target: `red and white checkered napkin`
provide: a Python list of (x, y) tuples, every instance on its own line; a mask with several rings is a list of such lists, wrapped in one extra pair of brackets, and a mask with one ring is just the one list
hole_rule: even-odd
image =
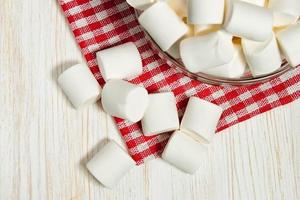
[[(300, 69), (299, 67), (269, 82), (263, 84), (244, 87), (231, 87), (211, 86), (189, 78), (185, 76), (171, 67), (156, 54), (151, 48), (140, 27), (134, 14), (134, 10), (127, 5), (125, 0), (61, 0), (59, 1), (79, 45), (87, 61), (90, 68), (101, 85), (104, 83), (98, 68), (95, 56), (96, 51), (129, 41), (135, 42), (143, 58), (144, 74), (130, 81), (136, 84), (143, 85), (149, 92), (168, 91), (173, 91), (176, 97), (180, 115), (182, 115), (188, 100), (190, 96), (198, 96), (223, 107), (224, 111), (223, 115), (218, 125), (218, 132), (228, 127), (274, 108), (288, 103), (300, 97)], [(120, 119), (116, 119), (117, 125), (128, 147), (130, 153), (134, 159), (140, 164), (149, 159), (158, 156), (170, 135), (164, 135), (152, 137), (144, 137), (141, 131), (140, 124), (132, 124)]]

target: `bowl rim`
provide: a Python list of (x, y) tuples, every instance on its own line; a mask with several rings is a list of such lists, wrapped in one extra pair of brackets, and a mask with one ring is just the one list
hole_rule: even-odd
[[(253, 77), (253, 76), (238, 78), (228, 78), (216, 76), (211, 75), (203, 73), (193, 73), (187, 70), (183, 64), (178, 61), (162, 50), (160, 48), (148, 33), (143, 27), (143, 26), (139, 24), (139, 25), (145, 36), (145, 37), (154, 51), (159, 55), (159, 57), (165, 61), (180, 72), (184, 73), (187, 76), (196, 80), (198, 80), (205, 83), (213, 85), (227, 85), (240, 86), (256, 84), (264, 83), (276, 78), (293, 69), (293, 67), (289, 65), (287, 61), (283, 60), (281, 67), (277, 70), (271, 73)], [(141, 11), (135, 9), (135, 14), (137, 19), (141, 13)]]

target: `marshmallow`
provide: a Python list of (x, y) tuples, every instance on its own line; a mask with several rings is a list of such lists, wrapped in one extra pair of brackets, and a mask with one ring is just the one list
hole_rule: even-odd
[(189, 0), (188, 3), (188, 17), (189, 23), (194, 24), (202, 25), (217, 24), (222, 24), (223, 20), (225, 4), (225, 0)]
[(277, 70), (281, 67), (282, 61), (275, 35), (273, 35), (270, 39), (264, 42), (257, 42), (244, 39), (242, 40), (242, 44), (243, 50), (245, 54), (246, 59), (253, 76), (258, 76), (268, 74), (273, 72)]
[(277, 12), (289, 14), (293, 15), (298, 16), (300, 15), (300, 1), (298, 0), (269, 0), (269, 4), (268, 6), (272, 11)]
[(164, 1), (177, 13), (178, 17), (179, 16), (183, 18), (183, 17), (187, 17), (187, 1), (189, 0), (161, 0)]
[(81, 64), (76, 64), (78, 65), (73, 66), (66, 70), (60, 75), (58, 79), (58, 83), (72, 104), (76, 109), (79, 109), (85, 106), (87, 106), (94, 103), (100, 99), (101, 92), (101, 88), (99, 84), (93, 75), (89, 68)]
[(195, 139), (202, 142), (209, 143), (211, 142), (213, 136), (214, 136), (217, 125), (223, 111), (221, 107), (196, 97), (191, 97), (189, 100), (187, 107), (182, 120), (180, 128), (183, 132), (187, 133)]
[(196, 141), (192, 138), (180, 131), (175, 131), (177, 132), (173, 133), (168, 142), (162, 154), (162, 159), (186, 173), (193, 174), (199, 169), (201, 165), (201, 164), (205, 161), (201, 160), (202, 156), (206, 154), (207, 152), (207, 147), (204, 145)]
[(105, 85), (102, 92), (102, 104), (104, 111), (105, 111), (112, 116), (124, 119), (134, 123), (140, 121), (144, 114), (147, 108), (149, 100), (148, 92), (145, 88), (138, 86), (122, 80), (109, 80)]
[(179, 121), (175, 98), (173, 93), (172, 92), (168, 92), (166, 93), (162, 93), (150, 94), (149, 97), (149, 105), (141, 122), (144, 135), (147, 136), (151, 136), (159, 134), (176, 130), (179, 128)]
[(183, 39), (194, 36), (194, 26), (192, 25), (188, 25), (189, 31), (179, 40), (174, 44), (173, 44), (171, 48), (168, 49), (167, 53), (172, 57), (175, 59), (180, 59), (180, 44)]
[(272, 34), (273, 21), (273, 17), (272, 12), (265, 8), (244, 2), (238, 2), (234, 1), (231, 5), (228, 6), (228, 15), (226, 18), (224, 25), (224, 29), (235, 36), (257, 41), (264, 41), (270, 38)]
[(188, 32), (188, 27), (184, 23), (170, 7), (164, 2), (157, 2), (141, 14), (138, 19), (140, 23), (153, 39), (163, 51), (166, 51), (182, 37)]
[(273, 26), (276, 27), (280, 27), (287, 26), (293, 24), (295, 24), (297, 21), (299, 17), (295, 15), (285, 13), (277, 12), (273, 12)]
[(87, 168), (92, 175), (101, 183), (106, 187), (111, 188), (117, 184), (123, 177), (127, 172), (135, 166), (135, 162), (119, 145), (112, 141), (111, 141), (103, 147), (86, 165)]
[(155, 2), (155, 0), (126, 0), (129, 5), (136, 9), (141, 10), (145, 10)]
[(134, 43), (130, 42), (114, 47), (97, 52), (97, 61), (99, 65), (101, 73), (105, 81), (112, 79), (124, 79), (133, 77), (142, 74), (142, 61), (138, 50)]
[(277, 35), (277, 39), (279, 43), (279, 45), (284, 55), (288, 61), (291, 66), (295, 67), (299, 65), (300, 63), (300, 24), (296, 24), (294, 25), (293, 25), (284, 30), (280, 31)]
[(262, 7), (266, 6), (265, 5), (265, 0), (241, 0), (241, 1), (256, 5)]
[(200, 35), (206, 35), (206, 34), (218, 31), (220, 29), (220, 25), (194, 25), (194, 34), (195, 36)]
[(182, 41), (180, 45), (180, 54), (183, 62), (185, 66), (190, 72), (195, 73), (201, 72), (204, 69), (218, 66), (229, 62), (233, 57), (234, 51), (234, 47), (231, 39), (228, 35), (221, 31), (205, 35), (188, 38)]
[(172, 46), (167, 52), (172, 58), (176, 59), (180, 59), (180, 44), (182, 40), (179, 40), (174, 44)]
[(221, 77), (232, 78), (238, 78), (242, 77), (245, 73), (247, 66), (247, 65), (244, 54), (243, 53), (242, 47), (239, 45), (235, 45), (235, 50), (233, 58), (230, 62), (223, 65), (207, 69), (202, 72), (210, 75)]

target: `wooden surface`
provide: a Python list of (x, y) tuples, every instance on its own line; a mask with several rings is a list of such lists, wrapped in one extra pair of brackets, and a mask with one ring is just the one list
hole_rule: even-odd
[(280, 199), (295, 200), (300, 198), (300, 101), (274, 110), (231, 128), (215, 138), (207, 156), (203, 158), (203, 168), (194, 176), (186, 175), (159, 160), (155, 160), (134, 169), (112, 190), (105, 189), (88, 174), (84, 165), (109, 137), (123, 143), (110, 118), (102, 112), (98, 104), (81, 111), (74, 111), (56, 84), (57, 76), (70, 65), (83, 60), (57, 4), (55, 0), (0, 0), (0, 163), (0, 200), (32, 199), (37, 200), (93, 199), (156, 200), (191, 200), (214, 199), (222, 200), (231, 199), (243, 200), (248, 199)]

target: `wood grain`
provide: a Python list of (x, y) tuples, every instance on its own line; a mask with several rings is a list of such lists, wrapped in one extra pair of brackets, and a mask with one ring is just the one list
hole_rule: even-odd
[(0, 159), (0, 200), (43, 200), (88, 199), (161, 200), (238, 199), (280, 199), (295, 200), (300, 198), (300, 101), (274, 110), (231, 128), (216, 137), (203, 161), (202, 169), (194, 176), (185, 175), (159, 159), (151, 161), (145, 165), (137, 167), (128, 174), (114, 190), (105, 189), (88, 174), (84, 165), (109, 138), (115, 139), (122, 145), (122, 141), (110, 117), (101, 111), (100, 105), (95, 105), (81, 111), (74, 111), (56, 84), (57, 75), (73, 63), (84, 62), (70, 31), (55, 0), (0, 0)]

